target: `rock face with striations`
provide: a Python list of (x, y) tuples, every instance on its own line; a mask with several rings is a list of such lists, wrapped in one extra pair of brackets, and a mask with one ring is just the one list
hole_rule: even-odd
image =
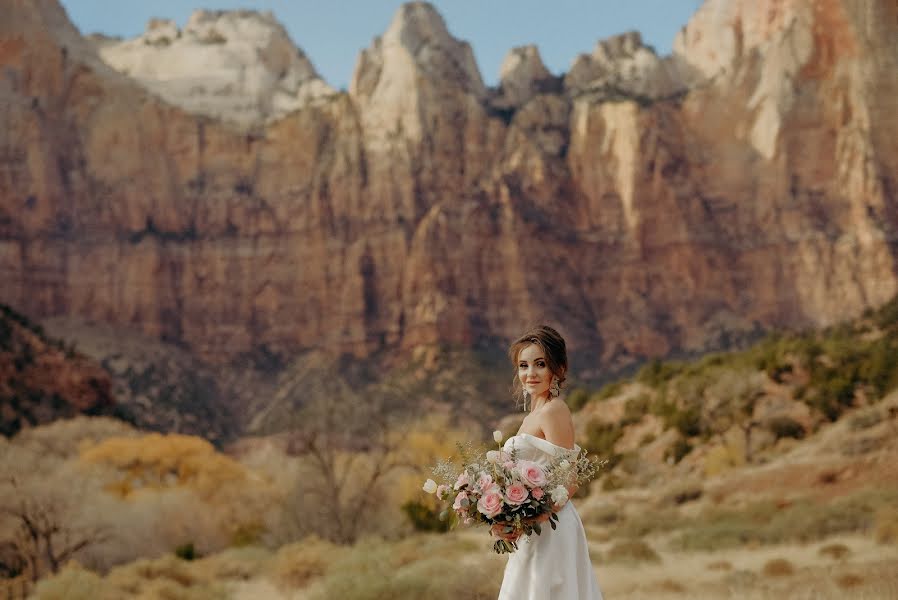
[[(318, 81), (297, 50), (279, 53), (286, 80), (245, 89), (266, 124), (249, 131), (205, 115), (222, 115), (216, 107), (164, 92), (133, 71), (134, 80), (105, 65), (69, 23), (56, 0), (10, 0), (0, 38), (0, 299), (37, 316), (70, 315), (127, 326), (222, 362), (257, 349), (278, 354), (318, 347), (363, 356), (428, 344), (504, 343), (528, 324), (549, 320), (566, 332), (579, 366), (616, 368), (645, 357), (708, 349), (770, 327), (824, 325), (883, 302), (898, 291), (895, 262), (898, 189), (898, 123), (892, 109), (898, 88), (898, 7), (889, 0), (708, 0), (682, 33), (671, 57), (659, 58), (633, 34), (602, 42), (559, 81), (545, 77), (537, 52), (524, 51), (510, 59), (499, 91), (484, 86), (468, 45), (453, 38), (432, 6), (418, 1), (401, 7), (387, 32), (361, 53), (349, 93), (325, 94), (281, 112), (279, 97), (302, 98), (303, 82)], [(159, 52), (199, 43), (169, 23), (157, 23), (144, 37)], [(227, 23), (235, 17), (217, 13), (201, 22)], [(103, 42), (99, 53), (116, 64)], [(215, 28), (230, 43), (235, 33)]]

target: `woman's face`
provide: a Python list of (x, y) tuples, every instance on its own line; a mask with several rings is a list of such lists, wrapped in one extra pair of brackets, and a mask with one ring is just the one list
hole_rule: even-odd
[(544, 351), (538, 344), (530, 344), (521, 350), (518, 356), (518, 376), (524, 390), (534, 398), (548, 394), (553, 375), (547, 364)]

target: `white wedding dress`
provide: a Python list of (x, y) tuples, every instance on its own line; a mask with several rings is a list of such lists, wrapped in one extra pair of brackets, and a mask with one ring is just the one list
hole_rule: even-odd
[[(556, 529), (552, 530), (548, 523), (543, 524), (541, 535), (522, 536), (518, 541), (518, 550), (509, 555), (498, 600), (601, 600), (602, 596), (590, 561), (585, 534), (581, 520), (573, 504), (569, 501), (560, 511)], [(518, 459), (531, 460), (544, 466), (561, 454), (579, 452), (578, 446), (573, 451), (556, 445), (536, 436), (521, 433), (507, 439), (503, 449), (509, 452), (514, 448)]]

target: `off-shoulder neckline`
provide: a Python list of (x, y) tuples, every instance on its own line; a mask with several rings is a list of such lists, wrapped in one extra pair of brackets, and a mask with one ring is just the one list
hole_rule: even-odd
[(558, 445), (549, 441), (544, 438), (539, 437), (531, 434), (525, 433), (518, 433), (511, 437), (529, 437), (564, 451), (571, 452), (575, 451), (578, 448), (575, 442), (574, 448), (567, 448), (563, 446)]

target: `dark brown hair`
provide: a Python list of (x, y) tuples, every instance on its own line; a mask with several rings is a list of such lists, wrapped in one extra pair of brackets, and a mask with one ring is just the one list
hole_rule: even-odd
[(512, 387), (512, 392), (516, 400), (523, 401), (523, 389), (517, 374), (518, 357), (521, 351), (531, 344), (536, 344), (543, 349), (547, 365), (552, 373), (559, 381), (559, 385), (563, 384), (568, 366), (565, 340), (554, 328), (543, 325), (529, 330), (510, 345), (508, 353), (510, 359), (515, 368), (515, 374)]

